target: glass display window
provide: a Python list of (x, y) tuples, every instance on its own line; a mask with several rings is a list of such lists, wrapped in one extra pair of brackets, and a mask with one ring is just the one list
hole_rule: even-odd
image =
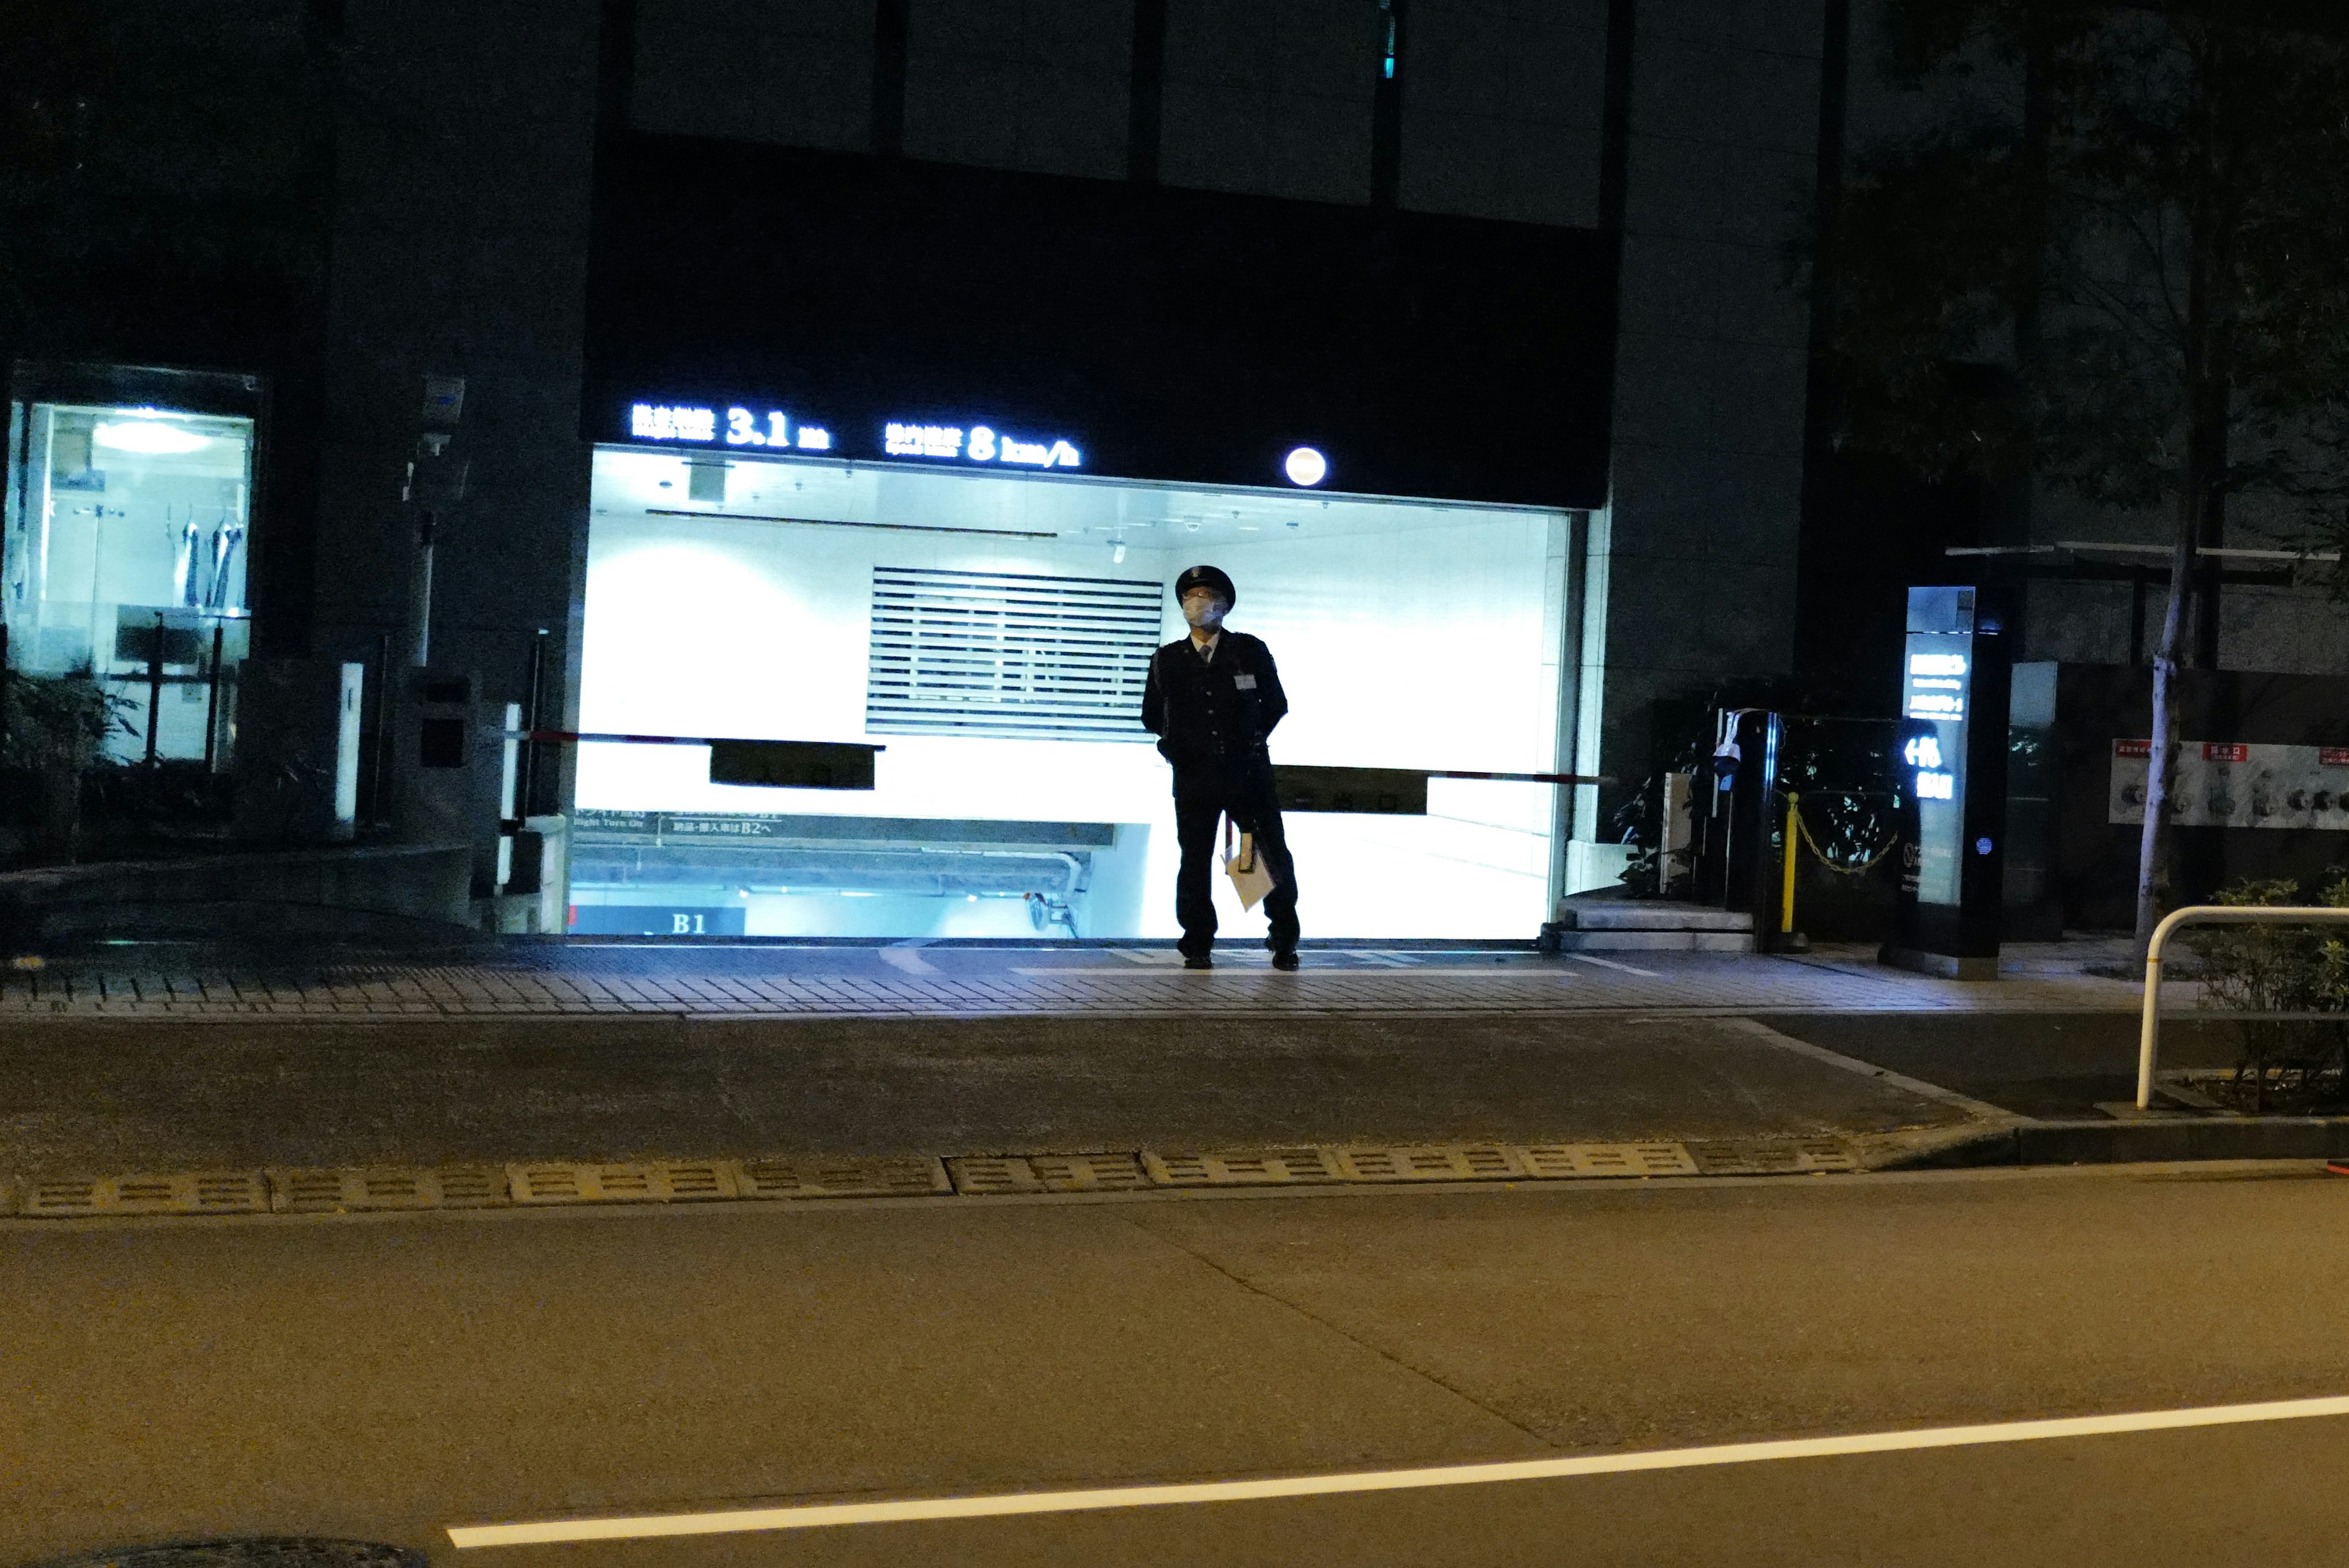
[(204, 759), (224, 765), (225, 688), (251, 646), (247, 563), (256, 422), (252, 417), (122, 403), (26, 400), (15, 403), (5, 553), (0, 553), (0, 607), (5, 607), (11, 668), (32, 674), (95, 673), (121, 701), (121, 720), (104, 748), (113, 760)]

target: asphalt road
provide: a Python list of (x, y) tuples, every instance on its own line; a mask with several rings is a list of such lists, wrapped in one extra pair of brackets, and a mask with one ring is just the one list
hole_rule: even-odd
[(209, 1532), (336, 1533), (430, 1548), (434, 1561), (514, 1568), (728, 1564), (1628, 1563), (2268, 1564), (2336, 1561), (2349, 1518), (2349, 1417), (1407, 1491), (622, 1542), (452, 1549), (448, 1526), (597, 1514), (1361, 1470), (2165, 1409), (2349, 1394), (2349, 1182), (2312, 1168), (2198, 1166), (1341, 1194), (277, 1219), (0, 1223), (0, 1536), (9, 1565), (97, 1545)]

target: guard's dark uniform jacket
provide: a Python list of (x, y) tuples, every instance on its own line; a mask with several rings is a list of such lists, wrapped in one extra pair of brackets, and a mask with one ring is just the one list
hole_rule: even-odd
[(1222, 631), (1215, 645), (1212, 662), (1205, 659), (1188, 637), (1163, 646), (1154, 657), (1146, 680), (1142, 722), (1159, 737), (1158, 750), (1175, 768), (1178, 794), (1186, 773), (1258, 761), (1269, 766), (1267, 738), (1288, 709), (1271, 654), (1263, 641), (1243, 633)]
[(1185, 932), (1179, 947), (1188, 958), (1207, 956), (1217, 927), (1212, 895), (1217, 824), (1225, 815), (1251, 836), (1276, 884), (1264, 900), (1270, 945), (1278, 951), (1294, 950), (1299, 936), (1296, 880), (1276, 797), (1267, 738), (1288, 710), (1272, 656), (1260, 639), (1225, 629), (1206, 659), (1188, 636), (1165, 645), (1154, 656), (1144, 689), (1142, 724), (1159, 736), (1158, 750), (1172, 764), (1181, 861), (1177, 881), (1177, 916)]

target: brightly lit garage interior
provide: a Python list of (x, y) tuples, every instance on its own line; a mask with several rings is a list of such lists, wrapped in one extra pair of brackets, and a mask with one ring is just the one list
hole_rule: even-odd
[[(1545, 509), (821, 460), (607, 447), (595, 452), (579, 726), (587, 732), (873, 743), (881, 747), (870, 792), (712, 784), (704, 747), (587, 742), (578, 759), (571, 930), (608, 935), (1084, 939), (1173, 937), (1175, 857), (1168, 768), (1138, 722), (1148, 658), (1184, 629), (1169, 586), (1185, 566), (1213, 562), (1238, 586), (1230, 625), (1270, 644), (1293, 708), (1271, 742), (1278, 763), (1532, 773), (1560, 771), (1559, 670), (1567, 514)], [(1523, 939), (1548, 917), (1557, 789), (1549, 784), (1433, 779), (1425, 816), (1312, 813), (1288, 817), (1308, 939)], [(1246, 940), (1264, 930), (1217, 877), (1225, 937)]]

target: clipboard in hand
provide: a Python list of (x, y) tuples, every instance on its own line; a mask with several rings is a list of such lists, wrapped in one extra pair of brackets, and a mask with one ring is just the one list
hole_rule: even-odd
[(1234, 825), (1227, 816), (1225, 821), (1226, 853), (1225, 867), (1241, 900), (1244, 909), (1253, 909), (1276, 886), (1275, 879), (1257, 854), (1252, 834), (1238, 833), (1237, 852), (1233, 849)]

